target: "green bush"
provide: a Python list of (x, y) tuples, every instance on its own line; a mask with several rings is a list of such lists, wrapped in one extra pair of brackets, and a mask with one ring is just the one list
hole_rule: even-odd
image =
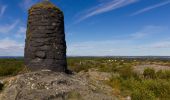
[[(108, 83), (111, 87), (117, 90), (120, 90), (122, 96), (126, 96), (124, 97), (131, 95), (132, 99), (133, 100), (158, 100), (156, 99), (165, 100), (169, 100), (170, 98), (169, 93), (170, 95), (170, 80), (168, 79), (167, 78), (169, 74), (169, 71), (164, 71), (160, 73), (159, 71), (159, 76), (160, 75), (162, 75), (160, 79), (160, 77), (155, 78), (155, 72), (154, 70), (150, 69), (145, 69), (145, 78), (139, 76), (141, 75), (137, 75), (132, 74), (133, 72), (134, 71), (130, 72), (125, 72), (128, 70), (124, 70), (127, 69), (130, 71), (129, 68), (124, 68), (126, 67), (118, 69), (118, 73), (121, 75), (113, 76), (112, 77)], [(157, 75), (158, 73), (158, 72), (156, 73)], [(132, 73), (130, 74), (128, 73)]]
[(164, 70), (166, 71), (158, 70), (160, 71), (156, 72), (156, 77), (159, 79), (170, 79), (170, 70)]
[(115, 72), (115, 71), (117, 67), (115, 64), (109, 65), (100, 64), (98, 68), (100, 70), (98, 71), (105, 72)]
[(152, 78), (152, 79), (156, 77), (155, 70), (152, 68), (146, 68), (143, 73), (144, 77), (147, 78)]
[(125, 91), (129, 90), (129, 94), (125, 95), (128, 96), (126, 95), (131, 95), (132, 99), (133, 100), (155, 100), (155, 98), (160, 98), (158, 99), (166, 98), (170, 98), (169, 93), (170, 95), (170, 81), (159, 79), (141, 79), (140, 81), (135, 79), (136, 78), (132, 78), (125, 80), (120, 78), (118, 79), (121, 79), (120, 84), (122, 85), (120, 85), (122, 93), (124, 96)]
[(113, 88), (117, 90), (120, 90), (121, 84), (120, 79), (116, 78), (118, 77), (112, 76), (112, 78), (110, 79), (111, 80), (106, 83), (111, 86)]
[(11, 59), (0, 59), (0, 76), (13, 75), (15, 75), (24, 69), (24, 67), (23, 60)]
[(156, 100), (156, 98), (153, 92), (148, 90), (144, 88), (139, 88), (135, 89), (132, 93), (131, 98), (132, 96), (132, 100)]
[(137, 78), (136, 77), (136, 73), (134, 73), (132, 66), (126, 65), (123, 66), (118, 68), (117, 69), (118, 74), (119, 73), (121, 77), (125, 79), (133, 77)]
[(170, 81), (158, 79), (159, 80), (146, 80), (143, 82), (146, 88), (154, 93), (157, 98), (169, 98), (170, 96), (169, 97), (170, 91)]

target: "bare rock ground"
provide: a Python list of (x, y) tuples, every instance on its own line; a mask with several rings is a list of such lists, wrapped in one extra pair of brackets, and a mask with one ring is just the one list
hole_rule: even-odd
[(148, 68), (152, 68), (156, 70), (154, 71), (165, 70), (170, 70), (170, 66), (166, 66), (153, 64), (141, 64), (143, 65), (139, 65), (132, 67), (134, 68), (134, 72), (135, 71), (138, 73), (142, 74), (145, 69)]
[(104, 73), (95, 73), (88, 72), (88, 75), (86, 72), (82, 72), (78, 74), (72, 75), (68, 75), (64, 73), (58, 73), (50, 71), (40, 71), (36, 72), (33, 72), (19, 75), (2, 80), (5, 85), (4, 89), (0, 94), (0, 100), (117, 100), (117, 98), (111, 93), (113, 93), (112, 88), (102, 83), (101, 80), (107, 80), (107, 78), (104, 78), (108, 76), (108, 75)]

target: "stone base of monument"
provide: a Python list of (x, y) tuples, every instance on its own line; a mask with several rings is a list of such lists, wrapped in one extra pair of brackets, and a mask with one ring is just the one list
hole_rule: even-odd
[(114, 97), (113, 93), (112, 88), (108, 86), (97, 80), (90, 79), (88, 74), (85, 73), (79, 74), (70, 75), (63, 73), (49, 71), (45, 70), (47, 71), (41, 71), (33, 72), (15, 76), (16, 77), (12, 77), (2, 80), (3, 83), (5, 83), (5, 87), (3, 91), (0, 94), (0, 100), (118, 100)]
[[(65, 69), (65, 71), (68, 70), (64, 68), (66, 67), (55, 67), (58, 66), (67, 66), (65, 60), (61, 61), (63, 60), (46, 59), (44, 60), (45, 59), (40, 59), (36, 58), (38, 59), (25, 59), (25, 65), (26, 64), (28, 68), (29, 69), (30, 69), (34, 71), (39, 71), (40, 69), (43, 70), (48, 70), (46, 69), (51, 70), (57, 72), (63, 72)], [(31, 61), (28, 63), (26, 61), (27, 61)]]

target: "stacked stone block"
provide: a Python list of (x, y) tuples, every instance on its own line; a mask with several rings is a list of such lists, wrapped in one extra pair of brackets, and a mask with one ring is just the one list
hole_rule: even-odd
[(59, 72), (63, 72), (67, 70), (66, 53), (66, 45), (64, 27), (64, 17), (62, 11), (59, 9), (54, 5), (48, 1), (44, 1), (34, 5), (29, 9), (29, 13), (28, 20), (25, 44), (25, 52), (24, 56), (25, 64), (29, 69), (33, 71), (42, 70), (50, 70)]

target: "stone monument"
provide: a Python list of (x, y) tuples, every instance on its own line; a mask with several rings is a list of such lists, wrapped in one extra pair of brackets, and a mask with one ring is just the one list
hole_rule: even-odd
[(42, 70), (50, 70), (58, 72), (64, 72), (67, 70), (66, 53), (66, 45), (64, 27), (64, 16), (62, 11), (53, 4), (47, 0), (44, 0), (32, 6), (29, 10), (28, 20), (26, 36), (25, 45), (24, 61), (26, 66), (27, 67), (31, 70), (33, 71)]

